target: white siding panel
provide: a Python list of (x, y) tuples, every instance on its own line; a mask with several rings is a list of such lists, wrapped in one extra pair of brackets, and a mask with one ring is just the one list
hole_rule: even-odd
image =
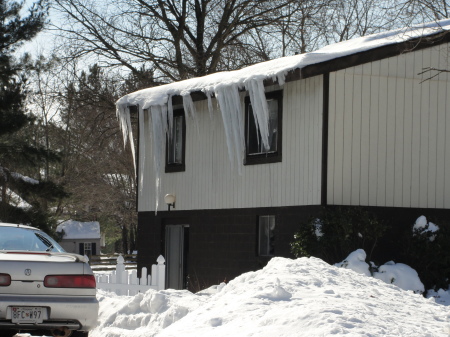
[(441, 45), (343, 70), (330, 74), (329, 136), (328, 169), (328, 204), (339, 204), (407, 207), (450, 208), (450, 178), (446, 172), (450, 165), (450, 88), (447, 82), (448, 73), (428, 80), (429, 74), (419, 75), (424, 67), (448, 67), (448, 45)]
[(446, 97), (447, 89), (447, 82), (442, 83), (442, 82), (438, 85), (437, 112), (437, 135), (436, 133), (437, 140), (436, 151), (437, 149), (436, 158), (437, 162), (436, 163), (436, 208), (445, 208), (445, 176), (446, 168), (445, 164), (446, 134), (446, 99), (442, 99)]
[[(369, 141), (369, 151), (370, 155), (369, 168), (369, 205), (377, 205), (377, 188), (378, 184), (377, 180), (378, 172), (378, 139), (379, 101), (379, 77), (372, 75), (370, 78), (371, 83), (370, 88), (370, 118)], [(374, 62), (372, 65), (372, 72), (378, 75), (379, 71), (380, 62)]]
[[(404, 135), (403, 166), (402, 195), (403, 203), (401, 204), (405, 207), (412, 207), (412, 188), (413, 156), (413, 138), (415, 134), (413, 131), (413, 107), (416, 102), (414, 102), (413, 81), (405, 79), (405, 96), (403, 99), (405, 106), (405, 111), (403, 125), (404, 123)], [(406, 69), (413, 69), (414, 65), (414, 53), (410, 53), (405, 56)]]
[(336, 118), (335, 110), (336, 102), (336, 73), (330, 73), (329, 78), (329, 110), (328, 133), (328, 160), (327, 181), (327, 202), (332, 204), (336, 203), (334, 196), (334, 185), (335, 179), (334, 179), (335, 155), (335, 136), (336, 126), (335, 122)]
[(351, 160), (351, 197), (350, 204), (360, 204), (360, 195), (361, 173), (361, 162), (362, 158), (361, 153), (361, 147), (362, 113), (357, 113), (353, 114), (353, 111), (361, 111), (362, 107), (362, 76), (358, 75), (354, 75), (352, 84), (354, 88), (354, 94), (352, 98), (352, 127)]
[[(288, 83), (283, 88), (282, 163), (243, 166), (240, 175), (237, 165), (230, 164), (221, 114), (213, 100), (215, 111), (211, 120), (207, 107), (207, 101), (195, 102), (197, 120), (186, 119), (186, 172), (165, 173), (163, 169), (159, 210), (166, 210), (162, 197), (167, 193), (174, 193), (176, 197), (176, 210), (207, 209), (219, 209), (320, 204), (321, 178), (321, 139), (323, 104), (322, 90), (323, 82), (322, 76)], [(146, 170), (142, 187), (143, 191), (139, 195), (139, 211), (153, 211), (155, 198), (154, 194), (154, 176), (150, 145), (146, 149)], [(146, 139), (147, 144), (151, 144), (150, 140)], [(241, 96), (243, 102), (244, 92)]]
[[(405, 145), (405, 78), (400, 77), (396, 79), (395, 100), (395, 122), (394, 147), (393, 145), (394, 153), (394, 169), (393, 202), (393, 206), (398, 207), (403, 206), (403, 176), (404, 166), (408, 165), (405, 161), (405, 157), (404, 152), (406, 148)], [(398, 63), (400, 73), (405, 71), (405, 63)]]
[[(387, 126), (388, 122), (387, 115), (387, 110), (388, 106), (387, 104), (388, 84), (387, 77), (382, 76), (378, 78), (379, 80), (379, 90), (378, 94), (379, 106), (378, 113), (379, 117), (378, 122), (378, 132), (375, 137), (377, 138), (377, 148), (378, 152), (377, 157), (377, 191), (376, 206), (384, 206), (386, 202), (386, 176), (387, 154)], [(382, 72), (387, 74), (387, 67), (385, 62), (380, 62)]]
[(353, 81), (353, 76), (346, 76), (344, 72), (343, 85), (343, 89), (344, 91), (342, 96), (343, 100), (343, 136), (342, 151), (343, 155), (342, 170), (342, 176), (343, 180), (342, 187), (342, 202), (345, 204), (350, 204), (350, 202), (352, 191), (352, 179), (354, 178), (352, 174), (352, 149), (353, 127), (353, 88), (354, 90)]
[[(446, 133), (445, 142), (445, 159), (444, 164), (445, 166), (444, 171), (447, 172), (450, 168), (450, 118), (448, 108), (450, 105), (450, 85), (447, 84), (446, 96), (446, 112), (445, 116), (446, 116), (445, 120), (446, 130), (445, 135)], [(445, 184), (444, 203), (444, 208), (450, 208), (450, 174), (446, 173), (445, 178), (444, 186)]]
[(361, 156), (361, 166), (360, 193), (360, 205), (369, 205), (369, 179), (370, 157), (369, 149), (370, 143), (370, 119), (371, 115), (370, 111), (371, 103), (370, 105), (371, 81), (370, 77), (371, 71), (371, 64), (364, 64), (361, 80), (361, 95), (362, 99), (361, 112), (361, 144), (360, 148)]
[(334, 189), (333, 200), (338, 203), (344, 203), (343, 196), (343, 172), (344, 150), (344, 141), (345, 137), (344, 128), (344, 112), (345, 108), (344, 93), (345, 92), (344, 77), (343, 73), (341, 73), (336, 75), (336, 98), (335, 113), (336, 117), (334, 122), (335, 124), (334, 153), (335, 158), (334, 165), (333, 174)]

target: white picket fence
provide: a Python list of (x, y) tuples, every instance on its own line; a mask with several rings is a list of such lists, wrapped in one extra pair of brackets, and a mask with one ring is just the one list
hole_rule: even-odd
[(129, 296), (134, 295), (140, 292), (144, 292), (150, 289), (161, 290), (165, 289), (165, 261), (164, 257), (160, 255), (157, 259), (157, 265), (152, 265), (151, 275), (147, 273), (147, 268), (143, 267), (141, 271), (141, 278), (137, 278), (137, 270), (125, 270), (124, 259), (121, 254), (118, 256), (116, 270), (109, 273), (95, 273), (97, 285), (97, 288), (113, 292), (119, 295), (127, 295)]

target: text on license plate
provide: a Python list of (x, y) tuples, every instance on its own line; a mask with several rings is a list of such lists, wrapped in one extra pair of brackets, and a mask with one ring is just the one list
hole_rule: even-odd
[(13, 323), (42, 323), (44, 319), (47, 319), (47, 312), (46, 308), (42, 307), (11, 307), (11, 317)]

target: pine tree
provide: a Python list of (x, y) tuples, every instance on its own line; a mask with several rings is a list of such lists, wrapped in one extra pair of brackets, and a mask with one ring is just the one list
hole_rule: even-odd
[(31, 224), (50, 232), (51, 230), (49, 217), (47, 209), (50, 202), (65, 194), (62, 188), (49, 180), (41, 179), (39, 169), (42, 163), (51, 160), (56, 160), (58, 155), (31, 141), (27, 134), (27, 129), (34, 121), (34, 117), (27, 112), (25, 101), (27, 93), (26, 89), (27, 83), (26, 74), (27, 55), (18, 61), (14, 56), (18, 49), (23, 43), (32, 39), (43, 29), (48, 10), (48, 5), (46, 0), (37, 1), (29, 10), (29, 15), (24, 17), (20, 15), (24, 2), (19, 3), (6, 0), (0, 0), (0, 187), (1, 191), (0, 214), (0, 221), (7, 222)]

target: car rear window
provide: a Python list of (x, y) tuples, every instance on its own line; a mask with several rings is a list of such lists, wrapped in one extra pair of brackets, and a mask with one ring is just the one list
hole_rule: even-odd
[(44, 232), (37, 230), (18, 227), (0, 227), (0, 250), (9, 250), (32, 251), (64, 252), (64, 249), (53, 239)]

